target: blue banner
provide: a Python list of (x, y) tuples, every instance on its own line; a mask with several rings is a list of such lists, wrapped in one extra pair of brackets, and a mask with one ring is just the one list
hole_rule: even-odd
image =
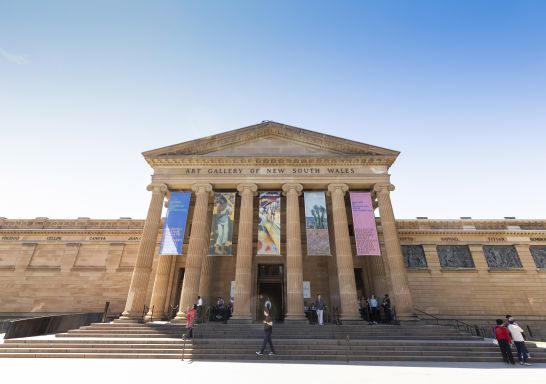
[(171, 192), (168, 206), (168, 210), (163, 231), (160, 250), (160, 254), (174, 254), (181, 255), (188, 213), (190, 202), (191, 192)]

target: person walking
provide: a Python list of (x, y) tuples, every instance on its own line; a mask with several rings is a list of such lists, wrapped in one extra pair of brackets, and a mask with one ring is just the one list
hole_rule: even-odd
[(496, 327), (494, 328), (495, 332), (495, 337), (498, 343), (503, 359), (506, 364), (515, 364), (511, 350), (510, 346), (512, 342), (511, 338), (510, 333), (507, 328), (503, 326), (503, 319), (496, 319)]
[(268, 309), (264, 309), (264, 321), (263, 319), (264, 326), (264, 337), (262, 345), (261, 350), (255, 353), (259, 356), (263, 355), (267, 344), (269, 343), (270, 349), (271, 350), (269, 354), (270, 356), (275, 355), (275, 350), (272, 341), (272, 336), (273, 322), (270, 316), (270, 313)]
[(508, 325), (507, 327), (510, 333), (512, 339), (516, 347), (518, 356), (519, 363), (522, 365), (532, 365), (528, 361), (528, 351), (526, 347), (525, 342), (523, 335), (524, 331), (511, 317), (508, 321)]
[(322, 299), (320, 294), (318, 294), (315, 303), (315, 308), (317, 316), (318, 323), (321, 327), (323, 324), (323, 312), (325, 308), (325, 304), (323, 300)]

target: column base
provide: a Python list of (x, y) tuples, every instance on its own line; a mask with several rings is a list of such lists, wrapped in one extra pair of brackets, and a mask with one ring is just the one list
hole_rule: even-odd
[(186, 318), (177, 318), (175, 317), (174, 319), (170, 320), (170, 323), (173, 324), (186, 324)]
[(113, 320), (114, 323), (142, 323), (142, 319), (140, 318), (136, 318), (126, 317), (122, 316), (122, 317)]

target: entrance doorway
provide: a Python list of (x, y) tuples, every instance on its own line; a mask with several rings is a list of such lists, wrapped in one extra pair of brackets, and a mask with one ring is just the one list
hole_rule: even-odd
[(267, 298), (271, 301), (271, 312), (270, 314), (273, 320), (278, 321), (282, 321), (284, 317), (284, 297), (283, 264), (258, 264), (257, 299), (257, 309), (256, 318), (259, 322), (264, 319), (263, 310)]

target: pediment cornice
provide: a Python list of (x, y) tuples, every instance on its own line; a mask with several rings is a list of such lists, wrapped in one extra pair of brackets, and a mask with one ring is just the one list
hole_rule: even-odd
[(313, 157), (212, 157), (190, 156), (166, 156), (164, 157), (147, 158), (147, 162), (153, 167), (194, 166), (202, 165), (205, 166), (302, 166), (332, 166), (337, 165), (341, 166), (376, 165), (381, 165), (390, 166), (394, 161), (396, 157), (384, 156), (353, 156)]
[[(194, 165), (198, 163), (196, 157), (201, 158), (200, 164), (225, 164), (229, 160), (233, 164), (243, 164), (245, 160), (230, 156), (219, 156), (215, 159), (204, 159), (214, 157), (212, 153), (247, 144), (266, 138), (276, 138), (317, 150), (328, 152), (329, 156), (321, 156), (322, 159), (327, 158), (326, 163), (318, 161), (319, 156), (299, 156), (298, 159), (306, 158), (305, 164), (330, 164), (347, 161), (344, 157), (359, 157), (356, 164), (363, 164), (362, 157), (371, 157), (366, 164), (380, 164), (391, 165), (400, 152), (375, 146), (286, 125), (274, 122), (264, 122), (255, 125), (191, 141), (144, 152), (143, 155), (151, 166), (160, 165), (179, 165), (183, 163)], [(267, 164), (260, 157), (250, 156), (252, 163), (246, 160), (248, 164)], [(296, 157), (291, 161), (289, 156), (283, 159), (289, 162), (283, 164), (294, 164)], [(384, 158), (382, 161), (377, 158)]]

